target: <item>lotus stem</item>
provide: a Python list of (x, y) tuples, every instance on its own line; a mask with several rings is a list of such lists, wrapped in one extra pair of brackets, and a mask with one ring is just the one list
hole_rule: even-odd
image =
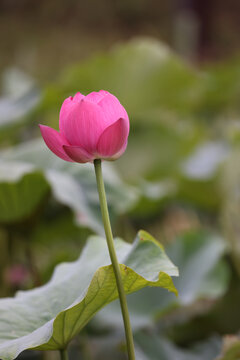
[(67, 349), (61, 349), (60, 352), (60, 356), (61, 360), (68, 360), (69, 359), (68, 356)]
[(95, 159), (94, 163), (97, 185), (101, 210), (104, 228), (108, 247), (109, 253), (111, 260), (116, 280), (117, 287), (118, 291), (124, 325), (127, 347), (128, 356), (129, 360), (135, 360), (135, 354), (133, 338), (126, 298), (119, 265), (115, 249), (114, 244), (111, 226), (108, 209), (106, 195), (105, 190), (102, 173), (101, 159)]

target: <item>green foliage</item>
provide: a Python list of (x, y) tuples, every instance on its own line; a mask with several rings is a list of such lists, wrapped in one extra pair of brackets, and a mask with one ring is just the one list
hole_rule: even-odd
[(0, 163), (0, 170), (1, 171), (0, 178), (0, 223), (7, 225), (7, 224), (18, 223), (29, 220), (30, 217), (36, 212), (43, 202), (49, 191), (49, 186), (42, 173), (33, 169), (31, 170), (26, 166), (20, 164)]
[[(36, 182), (34, 173), (37, 171), (42, 171), (42, 180), (46, 187), (50, 186), (54, 197), (60, 203), (70, 207), (74, 213), (77, 223), (90, 228), (102, 234), (102, 228), (101, 215), (99, 211), (98, 197), (94, 172), (92, 165), (82, 165), (65, 162), (50, 153), (44, 144), (40, 141), (36, 140), (17, 146), (2, 154), (3, 161), (0, 164), (0, 182), (1, 180), (1, 174), (4, 181), (5, 181), (6, 172), (12, 176), (13, 188), (18, 188), (21, 195), (21, 212), (27, 212), (29, 207), (29, 201), (33, 202), (33, 207), (35, 197), (41, 201), (45, 193), (41, 192), (40, 184)], [(114, 215), (121, 213), (134, 205), (138, 198), (138, 193), (135, 188), (127, 185), (121, 181), (110, 164), (105, 164), (104, 169), (105, 179), (110, 209)], [(27, 186), (28, 192), (21, 190), (30, 175), (25, 179), (25, 173), (30, 173), (33, 178), (32, 183)], [(20, 183), (15, 184), (14, 181), (19, 181), (18, 178), (23, 178)], [(6, 192), (4, 196), (9, 196)], [(29, 198), (23, 198), (24, 196)]]
[[(150, 360), (163, 359), (211, 360), (220, 354), (219, 339), (206, 339), (206, 335), (201, 335), (203, 341), (196, 348), (191, 342), (191, 332), (198, 333), (198, 313), (204, 314), (203, 334), (209, 334), (209, 327), (216, 333), (235, 333), (236, 327), (232, 314), (238, 305), (238, 297), (229, 291), (229, 283), (239, 281), (235, 269), (239, 272), (239, 137), (240, 58), (199, 69), (182, 60), (163, 44), (152, 39), (137, 39), (114, 47), (110, 52), (97, 55), (87, 61), (64, 69), (54, 83), (45, 85), (41, 92), (34, 86), (16, 100), (7, 98), (9, 111), (0, 110), (0, 143), (2, 148), (9, 144), (13, 147), (1, 151), (0, 174), (0, 261), (3, 284), (7, 262), (23, 261), (24, 245), (28, 244), (42, 279), (46, 280), (57, 262), (76, 258), (90, 232), (103, 233), (94, 173), (92, 165), (71, 164), (54, 157), (41, 140), (32, 138), (40, 135), (37, 126), (39, 122), (58, 128), (59, 109), (64, 98), (80, 91), (84, 93), (104, 89), (114, 93), (126, 108), (130, 116), (131, 128), (126, 154), (113, 165), (104, 162), (103, 171), (112, 222), (123, 238), (130, 239), (138, 226), (149, 228), (167, 245), (167, 253), (179, 268), (181, 276), (174, 282), (179, 293), (178, 298), (158, 287), (158, 275), (162, 265), (161, 248), (149, 239), (132, 246), (117, 240), (122, 261), (129, 268), (122, 267), (126, 289), (132, 275), (138, 279), (131, 291), (144, 288), (127, 296), (137, 345), (137, 359)], [(79, 260), (74, 263), (59, 265), (50, 283), (38, 289), (18, 294), (14, 299), (0, 300), (0, 332), (0, 350), (6, 348), (6, 359), (13, 358), (19, 352), (32, 347), (56, 348), (71, 339), (73, 316), (80, 315), (74, 334), (80, 330), (102, 305), (117, 297), (115, 289), (105, 287), (113, 280), (111, 268), (106, 263), (104, 240), (95, 237), (91, 239)], [(119, 330), (123, 321), (116, 301), (100, 311), (85, 331), (87, 340), (92, 331), (99, 331), (104, 350), (101, 356), (93, 352), (92, 358), (111, 359), (117, 354), (121, 357), (121, 336), (116, 335), (115, 348), (111, 349), (112, 344), (102, 327)], [(224, 302), (221, 309), (221, 319), (214, 320), (210, 309), (217, 309), (224, 295), (230, 297), (231, 319), (225, 314)], [(223, 359), (237, 359), (239, 355), (239, 340), (235, 341), (222, 350)], [(190, 327), (189, 333), (173, 337), (175, 341), (183, 342), (184, 348), (165, 337), (173, 334), (179, 323)], [(104, 275), (106, 279), (93, 302), (86, 306), (96, 291), (94, 282)], [(12, 232), (14, 228), (28, 231), (28, 242), (22, 242)], [(94, 260), (83, 264), (86, 254)], [(69, 269), (69, 279), (60, 275)], [(156, 274), (155, 282), (146, 275)], [(81, 359), (89, 358), (82, 350)], [(10, 233), (13, 243), (6, 243)], [(69, 292), (66, 288), (64, 281), (69, 282)], [(192, 332), (190, 317), (195, 327)], [(49, 302), (44, 302), (45, 292)], [(102, 246), (104, 253), (97, 250)], [(100, 299), (102, 290), (105, 296)], [(220, 331), (216, 324), (221, 323)], [(79, 343), (84, 342), (81, 335)], [(79, 348), (76, 353), (79, 358)]]
[[(225, 293), (228, 285), (229, 277), (229, 270), (226, 263), (222, 258), (225, 251), (225, 245), (222, 239), (213, 234), (199, 232), (201, 233), (190, 233), (176, 239), (174, 243), (167, 247), (167, 252), (179, 269), (180, 276), (174, 281), (178, 290), (178, 297), (176, 298), (169, 293), (165, 293), (159, 289), (150, 288), (144, 289), (130, 296), (128, 300), (129, 308), (132, 318), (133, 327), (136, 329), (151, 325), (153, 321), (163, 317), (167, 313), (169, 313), (177, 307), (191, 305), (201, 299), (216, 299)], [(116, 327), (120, 326), (121, 313), (118, 302), (114, 302), (101, 311), (97, 316), (98, 321), (112, 327)]]
[[(46, 123), (58, 127), (58, 115), (62, 100), (66, 97), (79, 91), (85, 94), (94, 90), (104, 89), (108, 90), (116, 95), (129, 112), (131, 123), (131, 129), (128, 147), (128, 152), (118, 165), (126, 178), (136, 183), (140, 177), (150, 180), (168, 179), (176, 183), (177, 191), (175, 195), (179, 201), (194, 204), (204, 209), (216, 211), (220, 205), (221, 198), (216, 185), (216, 176), (219, 166), (223, 160), (218, 162), (217, 166), (213, 165), (212, 175), (206, 179), (200, 178), (193, 178), (182, 171), (182, 167), (186, 160), (201, 146), (212, 140), (209, 128), (202, 119), (206, 105), (207, 95), (212, 84), (211, 78), (218, 82), (218, 72), (215, 76), (214, 70), (203, 72), (198, 71), (176, 56), (168, 47), (154, 40), (138, 39), (122, 45), (116, 46), (110, 53), (99, 55), (81, 64), (76, 65), (65, 70), (59, 80), (46, 88), (41, 105), (38, 110)], [(211, 112), (213, 122), (219, 115), (217, 111), (215, 113)], [(205, 156), (205, 161), (211, 164), (211, 157)], [(226, 100), (224, 109), (228, 110), (229, 104)], [(229, 81), (229, 87), (233, 81), (233, 76)], [(221, 157), (221, 149), (219, 149), (219, 157)], [(226, 92), (222, 90), (222, 95)]]
[[(3, 360), (12, 360), (21, 352), (26, 349), (33, 348), (44, 350), (60, 349), (66, 346), (73, 337), (85, 326), (95, 313), (108, 303), (116, 299), (118, 295), (113, 270), (109, 262), (109, 257), (105, 239), (98, 237), (91, 237), (80, 258), (75, 263), (63, 263), (57, 267), (52, 278), (48, 284), (36, 289), (18, 293), (14, 299), (1, 299), (0, 304), (0, 355)], [(145, 232), (140, 231), (133, 246), (119, 239), (115, 240), (125, 292), (131, 293), (147, 286), (162, 287), (172, 292), (177, 293), (170, 276), (178, 276), (178, 271), (165, 254), (163, 248)]]
[(213, 360), (219, 353), (220, 347), (220, 343), (219, 339), (215, 338), (209, 339), (207, 342), (198, 344), (190, 350), (181, 349), (170, 342), (166, 339), (160, 338), (154, 334), (147, 334), (142, 332), (136, 333), (136, 341), (139, 347), (139, 352), (138, 359), (145, 360), (159, 360), (161, 357), (161, 360), (177, 359), (178, 360)]

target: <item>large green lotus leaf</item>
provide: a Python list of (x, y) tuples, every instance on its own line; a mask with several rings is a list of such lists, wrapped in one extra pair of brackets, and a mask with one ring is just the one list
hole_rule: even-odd
[(139, 331), (135, 336), (138, 354), (137, 360), (177, 360), (212, 360), (216, 358), (220, 351), (221, 346), (221, 342), (219, 338), (213, 337), (204, 342), (197, 344), (191, 349), (182, 349), (178, 347), (165, 338), (160, 337), (153, 333), (148, 334)]
[(49, 191), (49, 186), (43, 174), (35, 169), (29, 164), (24, 164), (14, 163), (10, 164), (2, 161), (0, 163), (0, 223), (5, 224), (10, 224), (28, 219), (37, 209), (39, 207)]
[[(50, 282), (43, 286), (29, 291), (19, 292), (15, 298), (8, 298), (0, 300), (0, 359), (5, 360), (14, 359), (22, 351), (31, 348), (35, 348), (43, 350), (51, 350), (63, 348), (88, 322), (103, 306), (117, 298), (117, 290), (113, 270), (110, 262), (105, 238), (97, 237), (91, 237), (79, 259), (72, 263), (63, 263), (57, 267)], [(162, 287), (177, 294), (176, 289), (173, 284), (171, 276), (178, 276), (178, 270), (168, 258), (162, 247), (146, 232), (140, 231), (133, 246), (120, 239), (116, 239), (115, 243), (121, 270), (122, 279), (126, 293), (131, 293), (147, 286)]]
[[(136, 329), (151, 325), (154, 321), (173, 308), (192, 304), (199, 299), (216, 299), (224, 294), (227, 288), (229, 280), (229, 269), (226, 263), (223, 259), (226, 249), (224, 241), (215, 234), (204, 232), (196, 232), (187, 234), (176, 239), (171, 245), (167, 247), (167, 251), (170, 257), (178, 267), (181, 275), (175, 282), (179, 295), (177, 299), (170, 294), (162, 291), (156, 288), (147, 288), (129, 296), (128, 301), (129, 308), (132, 316), (132, 326)], [(100, 312), (94, 320), (111, 327), (119, 327), (121, 319), (121, 315), (118, 304), (115, 302), (110, 304)]]
[[(32, 168), (32, 171), (41, 170), (51, 187), (54, 197), (61, 203), (70, 207), (74, 211), (77, 223), (90, 228), (99, 233), (103, 232), (95, 177), (93, 165), (91, 164), (80, 165), (76, 163), (70, 163), (59, 159), (49, 151), (42, 139), (39, 139), (22, 144), (2, 153), (2, 163), (0, 163), (0, 182), (3, 173), (17, 167), (22, 176), (24, 176), (26, 169)], [(122, 213), (133, 206), (137, 200), (139, 195), (137, 189), (127, 185), (123, 182), (114, 170), (114, 166), (105, 162), (103, 171), (109, 205), (112, 216)], [(28, 192), (37, 192), (36, 187), (31, 187)]]

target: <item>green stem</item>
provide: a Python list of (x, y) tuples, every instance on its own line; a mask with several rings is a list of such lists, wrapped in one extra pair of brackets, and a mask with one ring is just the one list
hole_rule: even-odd
[(118, 290), (123, 319), (125, 330), (127, 348), (129, 360), (135, 360), (135, 355), (133, 338), (128, 309), (127, 304), (126, 296), (123, 285), (121, 275), (120, 269), (114, 245), (112, 232), (109, 215), (104, 184), (103, 180), (101, 164), (101, 160), (97, 158), (94, 162), (96, 178), (102, 216), (106, 237), (109, 252), (115, 276)]
[(68, 356), (67, 349), (61, 349), (60, 352), (60, 356), (61, 360), (68, 360)]

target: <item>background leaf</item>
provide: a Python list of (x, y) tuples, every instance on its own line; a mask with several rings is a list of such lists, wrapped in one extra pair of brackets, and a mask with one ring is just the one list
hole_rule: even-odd
[[(146, 288), (128, 297), (128, 304), (130, 312), (132, 316), (132, 325), (135, 330), (152, 324), (154, 319), (156, 320), (160, 318), (166, 313), (177, 307), (190, 305), (200, 299), (215, 299), (223, 295), (226, 291), (229, 278), (229, 270), (225, 262), (222, 258), (225, 252), (225, 245), (222, 239), (215, 235), (210, 233), (190, 233), (176, 239), (172, 244), (167, 247), (167, 251), (171, 258), (178, 267), (181, 276), (174, 281), (178, 290), (178, 299), (170, 294), (155, 288)], [(121, 316), (119, 303), (115, 302), (110, 304), (99, 313), (93, 322), (97, 321), (110, 327), (119, 327)]]
[(158, 359), (165, 360), (173, 359), (180, 360), (213, 360), (218, 354), (220, 349), (221, 343), (220, 339), (216, 338), (212, 338), (207, 341), (203, 343), (196, 344), (195, 347), (189, 350), (182, 349), (176, 346), (172, 343), (166, 339), (159, 337), (154, 334), (150, 334), (139, 332), (135, 337), (138, 345), (140, 354), (143, 360), (160, 360)]
[[(50, 186), (56, 200), (65, 205), (70, 207), (74, 212), (77, 223), (90, 228), (96, 232), (102, 234), (103, 230), (99, 208), (97, 189), (93, 165), (89, 164), (84, 165), (80, 165), (76, 163), (68, 163), (59, 159), (48, 150), (41, 139), (29, 142), (2, 153), (3, 160), (0, 164), (0, 181), (5, 179), (6, 173), (11, 172), (11, 168), (15, 167), (16, 177), (23, 177), (26, 172), (30, 172), (41, 171), (44, 175), (46, 180)], [(104, 163), (104, 168), (103, 172), (110, 210), (113, 216), (124, 212), (135, 204), (139, 196), (137, 189), (122, 182), (111, 164)], [(30, 192), (34, 187), (36, 195), (41, 189), (33, 185), (29, 189)], [(23, 209), (27, 203), (27, 198), (21, 205)]]
[[(36, 212), (38, 208), (43, 202), (49, 192), (49, 185), (41, 171), (35, 170), (31, 165), (27, 164), (0, 162), (0, 223), (5, 224), (9, 224), (28, 220), (34, 212)], [(36, 189), (33, 193), (32, 189)]]

